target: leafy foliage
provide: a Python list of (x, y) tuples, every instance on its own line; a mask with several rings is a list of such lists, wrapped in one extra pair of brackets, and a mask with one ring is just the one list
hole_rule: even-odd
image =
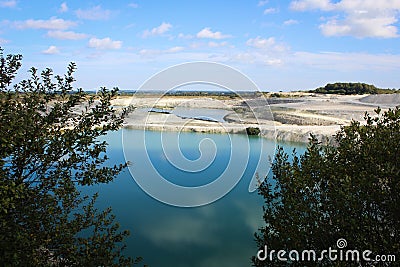
[(258, 136), (260, 133), (260, 129), (257, 127), (247, 127), (246, 130), (247, 135), (253, 135)]
[(382, 89), (378, 88), (373, 85), (362, 83), (335, 83), (331, 84), (328, 84), (323, 87), (318, 88), (309, 92), (311, 92), (327, 94), (340, 94), (344, 95), (365, 94), (383, 94), (394, 93), (398, 92), (394, 89), (393, 90), (387, 89)]
[[(264, 212), (265, 225), (255, 234), (258, 247), (262, 250), (266, 244), (269, 249), (290, 251), (294, 250), (301, 251), (305, 249), (319, 251), (335, 247), (338, 239), (343, 238), (347, 239), (347, 249), (370, 250), (374, 253), (369, 257), (374, 259), (374, 255), (397, 255), (397, 261), (400, 254), (400, 132), (400, 107), (381, 113), (381, 109), (376, 109), (377, 116), (365, 115), (366, 125), (353, 121), (350, 126), (344, 127), (336, 134), (336, 146), (324, 146), (312, 135), (306, 153), (300, 156), (294, 151), (291, 159), (280, 147), (273, 163), (273, 179), (265, 180), (258, 191), (265, 198)], [(281, 266), (291, 263), (279, 261), (275, 256), (273, 260), (260, 261), (253, 257), (254, 266)], [(307, 262), (307, 266), (324, 265), (349, 266), (351, 262), (330, 262), (328, 257), (320, 262)], [(293, 266), (304, 266), (304, 262), (291, 262)], [(359, 263), (353, 262), (353, 266), (360, 266)]]
[(122, 123), (124, 114), (118, 114), (110, 105), (110, 101), (117, 93), (117, 87), (110, 91), (104, 88), (99, 91), (98, 96), (88, 96), (80, 89), (75, 92), (72, 85), (74, 81), (73, 74), (76, 68), (74, 63), (69, 64), (66, 75), (53, 77), (52, 69), (46, 69), (39, 74), (36, 68), (30, 68), (31, 77), (11, 86), (21, 63), (21, 55), (8, 55), (4, 57), (0, 49), (0, 215), (0, 258), (3, 265), (10, 266), (129, 266), (135, 261), (122, 255), (124, 247), (122, 241), (129, 233), (125, 231), (120, 232), (110, 209), (100, 211), (95, 208), (96, 193), (93, 197), (83, 195), (80, 190), (83, 186), (110, 182), (126, 167), (126, 163), (109, 167), (105, 167), (107, 143), (97, 139), (109, 131), (117, 130)]

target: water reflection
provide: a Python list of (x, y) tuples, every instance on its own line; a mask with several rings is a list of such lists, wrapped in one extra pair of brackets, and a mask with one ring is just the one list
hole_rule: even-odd
[[(216, 266), (251, 266), (250, 258), (256, 250), (253, 234), (262, 224), (262, 198), (255, 193), (248, 193), (248, 187), (258, 162), (258, 153), (262, 152), (257, 149), (262, 141), (267, 143), (264, 147), (268, 147), (268, 141), (262, 138), (250, 138), (249, 142), (253, 149), (250, 156), (248, 167), (236, 187), (224, 197), (213, 203), (205, 206), (194, 208), (180, 208), (163, 204), (144, 193), (134, 181), (127, 170), (122, 173), (115, 182), (105, 185), (97, 186), (93, 189), (100, 192), (99, 206), (104, 207), (111, 206), (122, 228), (131, 230), (131, 235), (127, 240), (128, 247), (126, 253), (135, 256), (143, 256), (146, 264), (162, 267), (179, 266), (209, 267)], [(110, 145), (108, 154), (114, 163), (125, 161), (122, 149), (121, 131), (107, 135), (107, 140)], [(187, 147), (190, 154), (190, 144), (197, 144), (198, 138), (211, 137), (216, 142), (226, 142), (223, 135), (206, 135), (191, 133), (184, 133), (182, 146)], [(156, 142), (147, 151), (154, 160), (165, 161), (161, 148)], [(305, 149), (303, 144), (283, 144), (289, 152), (295, 147), (301, 150)], [(192, 186), (191, 176), (183, 177), (181, 172), (180, 182)], [(223, 165), (225, 157), (220, 157), (217, 153), (216, 160), (221, 160), (220, 164)], [(246, 136), (238, 136), (233, 145), (241, 141)], [(141, 168), (140, 162), (133, 162), (133, 167)], [(192, 152), (191, 158), (196, 158), (198, 152)], [(136, 130), (131, 130), (131, 135), (140, 134)], [(173, 172), (173, 169), (164, 169), (163, 172)], [(152, 132), (154, 139), (160, 133)], [(168, 167), (164, 162), (160, 162), (160, 166)], [(204, 181), (208, 182), (210, 177), (203, 177)], [(220, 144), (216, 146), (224, 147), (224, 143)], [(202, 179), (201, 174), (195, 179)]]

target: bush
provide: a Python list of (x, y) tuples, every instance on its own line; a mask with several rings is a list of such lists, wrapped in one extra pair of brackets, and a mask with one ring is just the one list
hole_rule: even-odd
[(260, 133), (260, 129), (257, 127), (247, 127), (246, 130), (247, 135), (253, 135), (258, 136)]
[(52, 69), (46, 69), (39, 75), (35, 68), (30, 69), (31, 77), (10, 87), (21, 64), (21, 55), (8, 55), (5, 59), (0, 48), (0, 234), (0, 259), (2, 266), (129, 266), (135, 261), (122, 255), (124, 237), (128, 235), (128, 231), (119, 231), (119, 225), (115, 221), (110, 209), (100, 211), (95, 208), (96, 194), (92, 196), (83, 196), (80, 190), (84, 186), (110, 182), (126, 167), (126, 163), (105, 168), (107, 143), (99, 140), (99, 137), (119, 128), (123, 120), (123, 114), (117, 114), (109, 102), (117, 93), (117, 89), (110, 91), (102, 88), (97, 96), (89, 96), (81, 90), (73, 90), (75, 64), (71, 63), (65, 76), (56, 76), (54, 82)]
[[(346, 249), (371, 250), (370, 258), (380, 255), (400, 255), (400, 159), (400, 109), (398, 107), (381, 114), (380, 109), (376, 110), (377, 116), (373, 117), (366, 113), (366, 125), (353, 121), (350, 126), (344, 127), (335, 135), (337, 146), (324, 146), (312, 135), (306, 152), (300, 156), (293, 152), (293, 161), (280, 147), (273, 163), (273, 179), (265, 180), (258, 189), (265, 201), (264, 210), (265, 225), (256, 235), (257, 246), (262, 250), (266, 244), (269, 250), (314, 250), (320, 252), (331, 247), (337, 250), (336, 241), (342, 238), (348, 240)], [(306, 266), (333, 266), (349, 266), (349, 262), (333, 262), (325, 256), (321, 262), (308, 262)], [(286, 266), (287, 262), (280, 261), (275, 257), (271, 260), (261, 261), (254, 257), (252, 262), (257, 266)], [(292, 266), (304, 266), (304, 262), (292, 262)], [(354, 261), (353, 266), (360, 266)]]

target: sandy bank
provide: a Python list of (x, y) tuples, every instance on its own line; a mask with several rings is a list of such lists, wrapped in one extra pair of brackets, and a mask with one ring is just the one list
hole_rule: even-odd
[[(125, 120), (124, 127), (135, 129), (143, 129), (163, 131), (175, 131), (221, 133), (245, 133), (247, 127), (259, 127), (263, 137), (286, 141), (307, 142), (311, 133), (320, 138), (327, 137), (331, 138), (342, 126), (347, 125), (353, 120), (362, 121), (366, 111), (374, 115), (374, 108), (379, 106), (384, 109), (392, 108), (400, 104), (400, 95), (394, 95), (349, 96), (333, 95), (309, 95), (287, 99), (282, 98), (266, 99), (258, 97), (244, 99), (240, 98), (231, 99), (195, 98), (186, 98), (170, 96), (158, 97), (125, 97), (114, 100), (113, 105), (117, 107), (132, 106), (136, 108)], [(210, 109), (222, 109), (227, 112), (226, 121), (222, 122), (203, 121), (191, 118), (182, 118), (172, 114), (149, 113), (147, 109), (154, 107), (172, 110), (176, 108), (192, 108), (201, 115), (202, 108), (209, 113)], [(267, 104), (268, 100), (271, 104)]]

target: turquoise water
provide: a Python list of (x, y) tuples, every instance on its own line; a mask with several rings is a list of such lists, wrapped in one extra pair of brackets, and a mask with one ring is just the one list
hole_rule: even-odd
[[(146, 167), (146, 159), (166, 181), (185, 187), (199, 187), (210, 183), (219, 178), (227, 168), (232, 168), (230, 174), (237, 173), (239, 182), (228, 194), (209, 204), (198, 207), (186, 208), (167, 205), (146, 194), (138, 185), (130, 172), (126, 169), (113, 183), (94, 187), (100, 194), (98, 205), (103, 208), (111, 205), (122, 229), (130, 229), (131, 235), (127, 240), (127, 254), (134, 256), (142, 256), (146, 264), (157, 267), (184, 266), (251, 266), (250, 258), (257, 253), (253, 235), (262, 224), (262, 208), (263, 200), (256, 192), (250, 193), (249, 188), (256, 172), (265, 173), (269, 170), (268, 156), (273, 156), (275, 143), (262, 138), (239, 135), (180, 133), (143, 132), (135, 130), (121, 130), (110, 134), (106, 138), (109, 144), (108, 155), (111, 163), (125, 162), (124, 151), (126, 155), (139, 155), (130, 161), (132, 170), (141, 170), (138, 172), (132, 171), (133, 175), (148, 175), (150, 180), (155, 171)], [(295, 146), (299, 152), (304, 151), (304, 144), (279, 143), (290, 153)], [(206, 161), (195, 161), (204, 156)], [(181, 168), (182, 164), (187, 164), (188, 168)], [(189, 168), (193, 164), (198, 171)], [(161, 191), (165, 188), (157, 188)], [(175, 143), (179, 146), (170, 145)]]

